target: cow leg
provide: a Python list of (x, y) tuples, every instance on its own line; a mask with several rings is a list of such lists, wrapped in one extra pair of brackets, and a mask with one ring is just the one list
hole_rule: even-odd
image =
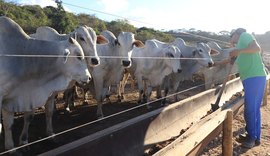
[(2, 115), (1, 116), (2, 110), (1, 112), (2, 108), (2, 96), (0, 96), (0, 136), (2, 133), (2, 121), (1, 123), (2, 119), (1, 117)]
[(141, 77), (137, 77), (137, 80), (139, 92), (138, 104), (140, 104), (142, 101), (142, 94), (144, 93), (143, 88), (143, 83)]
[(22, 132), (20, 136), (19, 143), (19, 145), (23, 145), (28, 143), (28, 134), (29, 126), (32, 120), (33, 120), (34, 114), (34, 110), (29, 112), (24, 112), (24, 124)]
[(3, 121), (3, 125), (5, 133), (5, 149), (8, 150), (14, 148), (14, 144), (12, 134), (12, 128), (14, 121), (14, 112), (10, 112), (5, 110), (6, 109), (2, 109)]
[(164, 91), (164, 98), (162, 100), (162, 104), (161, 102), (162, 106), (166, 104), (167, 101), (166, 98), (168, 94), (168, 88), (166, 87)]
[(83, 105), (87, 105), (88, 103), (86, 99), (86, 94), (88, 90), (88, 87), (83, 87), (82, 89), (81, 87), (83, 94), (82, 92), (83, 98)]
[(123, 89), (124, 91), (123, 85), (126, 85), (122, 83), (124, 82), (119, 81), (121, 82), (117, 85), (117, 91), (118, 89), (117, 93), (118, 91), (118, 97), (117, 95), (118, 99), (118, 102), (121, 102), (124, 98), (123, 93)]
[(70, 108), (73, 107), (74, 107), (74, 96), (75, 86), (72, 87), (72, 88), (65, 90), (64, 95), (65, 106), (67, 111), (70, 112)]
[(147, 80), (142, 81), (144, 82), (144, 90), (143, 101), (144, 103), (148, 102), (148, 96), (146, 95), (150, 95), (146, 92), (148, 91), (147, 84)]
[(99, 79), (95, 77), (93, 77), (94, 82), (95, 94), (95, 98), (97, 101), (97, 114), (96, 112), (97, 118), (102, 118), (104, 117), (102, 109), (102, 102), (106, 95), (108, 87), (105, 91), (103, 87), (104, 83), (104, 82)]
[(162, 98), (161, 91), (162, 93), (161, 89), (161, 86), (158, 86), (157, 88), (156, 95), (157, 100), (158, 99)]
[(54, 99), (53, 97), (55, 96), (50, 96), (45, 105), (46, 122), (46, 135), (49, 136), (54, 135), (53, 130), (52, 121), (55, 104), (54, 103)]
[(123, 100), (124, 98), (124, 94), (125, 86), (128, 80), (130, 74), (129, 73), (125, 73), (123, 77), (122, 81), (120, 81), (120, 85), (118, 91), (118, 101), (120, 96), (121, 99), (119, 100)]
[[(144, 102), (148, 103), (150, 101), (150, 97), (152, 92), (152, 87), (150, 86), (147, 87), (146, 96), (145, 94), (146, 98), (146, 101)], [(149, 109), (152, 107), (148, 104), (146, 105), (148, 110)]]
[(104, 117), (102, 109), (102, 101), (100, 100), (98, 100), (97, 105), (97, 118), (103, 118)]

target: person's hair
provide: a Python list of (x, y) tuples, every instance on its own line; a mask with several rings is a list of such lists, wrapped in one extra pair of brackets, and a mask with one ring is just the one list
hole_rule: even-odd
[(231, 37), (235, 34), (240, 35), (244, 32), (246, 32), (246, 29), (242, 28), (239, 28), (232, 30), (230, 37)]

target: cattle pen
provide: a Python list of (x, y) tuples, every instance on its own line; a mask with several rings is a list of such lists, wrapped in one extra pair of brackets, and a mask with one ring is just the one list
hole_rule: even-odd
[[(143, 155), (151, 150), (155, 144), (161, 144), (177, 136), (184, 130), (190, 127), (190, 129), (183, 133), (180, 137), (170, 144), (154, 155), (170, 155), (188, 155), (195, 151), (199, 152), (198, 147), (202, 148), (207, 145), (207, 142), (221, 131), (223, 121), (228, 122), (226, 119), (228, 109), (222, 110), (224, 111), (219, 110), (206, 118), (202, 119), (211, 108), (210, 103), (215, 101), (216, 97), (216, 89), (211, 89), (171, 105), (165, 108), (161, 108), (143, 115), (127, 121), (108, 128), (104, 130), (88, 136), (66, 145), (42, 154), (43, 155), (72, 155), (82, 152), (81, 154), (86, 152), (95, 155)], [(240, 80), (237, 79), (230, 82), (227, 86), (223, 97), (221, 101), (224, 102), (230, 99), (236, 92), (240, 92), (242, 89)], [(234, 100), (229, 108), (232, 108), (233, 112), (236, 112), (243, 103), (243, 98), (239, 97)], [(196, 134), (194, 134), (194, 130), (202, 129), (207, 125), (211, 127), (206, 129), (205, 136), (199, 135), (200, 138), (196, 138)], [(101, 150), (105, 147), (106, 150)], [(178, 151), (178, 154), (173, 152)], [(195, 146), (189, 146), (190, 144)], [(199, 144), (205, 144), (202, 146)], [(183, 149), (181, 146), (182, 143)]]
[[(223, 131), (224, 145), (224, 155), (232, 155), (232, 132), (231, 125), (232, 116), (237, 114), (243, 103), (242, 90), (241, 82), (239, 78), (230, 81), (226, 87), (221, 102), (221, 103), (225, 105), (218, 110), (211, 113), (211, 106), (210, 104), (215, 102), (219, 88), (211, 89), (192, 96), (178, 102), (157, 109), (108, 127), (104, 129), (88, 135), (83, 136), (75, 140), (69, 142), (61, 143), (62, 144), (51, 148), (46, 147), (46, 150), (35, 151), (31, 151), (31, 145), (29, 150), (26, 155), (50, 155), (69, 155), (91, 153), (91, 155), (154, 155), (158, 156), (165, 155), (198, 155), (210, 141)], [(70, 135), (78, 135), (78, 133), (83, 133), (94, 127), (91, 125), (88, 129), (86, 128), (75, 133), (68, 133), (55, 138), (59, 140), (70, 137)]]

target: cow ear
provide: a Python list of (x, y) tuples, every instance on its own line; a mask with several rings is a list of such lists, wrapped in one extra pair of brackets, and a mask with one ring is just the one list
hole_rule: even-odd
[(137, 47), (143, 47), (145, 45), (141, 42), (143, 41), (137, 40), (136, 39), (133, 43), (133, 45), (135, 45)]
[(213, 49), (211, 49), (210, 54), (211, 55), (218, 55), (219, 53), (219, 52)]
[(75, 39), (76, 41), (77, 39), (77, 32), (75, 32), (71, 34), (71, 37)]
[(110, 42), (102, 35), (98, 35), (97, 38), (97, 44), (106, 44)]
[(120, 47), (120, 44), (117, 38), (115, 41), (115, 45), (119, 45)]
[(71, 37), (69, 37), (69, 43), (74, 44), (75, 44), (75, 40)]
[(64, 65), (66, 63), (70, 54), (70, 53), (69, 49), (65, 49), (64, 56)]

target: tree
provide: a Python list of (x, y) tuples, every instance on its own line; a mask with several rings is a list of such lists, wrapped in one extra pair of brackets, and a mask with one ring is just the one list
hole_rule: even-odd
[(117, 19), (119, 20), (112, 21), (108, 23), (107, 24), (107, 28), (117, 36), (121, 31), (128, 32), (136, 33), (134, 32), (136, 32), (136, 28), (134, 26), (129, 24), (128, 21), (129, 20), (125, 20)]
[(77, 17), (77, 18), (79, 25), (86, 25), (93, 28), (96, 32), (98, 34), (102, 31), (107, 29), (106, 27), (106, 23), (103, 21), (99, 19), (93, 15), (83, 14), (79, 14)]
[(65, 12), (64, 7), (63, 9), (62, 2), (60, 1), (56, 1), (57, 3), (57, 8), (56, 8), (49, 6), (45, 8), (45, 12), (48, 17), (49, 19), (50, 17), (50, 26), (57, 30), (60, 33), (68, 33), (72, 31), (77, 25), (78, 23), (75, 17), (76, 16), (71, 13), (69, 13)]

